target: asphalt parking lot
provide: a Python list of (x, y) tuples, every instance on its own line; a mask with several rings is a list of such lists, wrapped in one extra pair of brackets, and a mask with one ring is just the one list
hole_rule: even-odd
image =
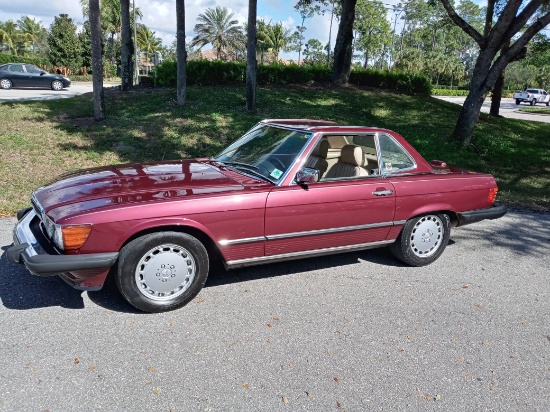
[(0, 370), (0, 411), (95, 411), (99, 410), (186, 411), (425, 411), (549, 411), (550, 401), (550, 213), (513, 210), (500, 220), (483, 222), (452, 231), (449, 247), (438, 261), (426, 268), (406, 268), (383, 249), (214, 273), (196, 299), (178, 311), (154, 315), (135, 312), (111, 287), (92, 293), (75, 291), (55, 277), (43, 278), (32, 276), (21, 267), (7, 263), (4, 250), (11, 242), (12, 218), (0, 219), (0, 320), (2, 324)]

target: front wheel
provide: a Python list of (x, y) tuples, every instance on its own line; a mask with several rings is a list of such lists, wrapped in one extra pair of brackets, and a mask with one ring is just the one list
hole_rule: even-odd
[(177, 309), (185, 305), (197, 295), (204, 285), (208, 276), (209, 266), (208, 254), (203, 244), (193, 236), (184, 233), (174, 232), (159, 232), (145, 235), (134, 240), (125, 245), (120, 252), (118, 266), (115, 276), (117, 286), (123, 297), (134, 307), (145, 312), (160, 312)]
[(531, 107), (532, 106), (536, 105), (536, 101), (534, 98), (530, 103)]
[(450, 235), (450, 221), (448, 215), (444, 214), (430, 214), (409, 219), (405, 224), (395, 243), (390, 246), (392, 253), (400, 260), (409, 265), (418, 267), (427, 265), (435, 261), (440, 257), (447, 245)]
[(11, 89), (12, 87), (12, 82), (8, 79), (1, 79), (0, 82), (0, 87), (3, 89)]
[(63, 89), (63, 84), (62, 82), (58, 80), (54, 80), (51, 85), (51, 88), (56, 91), (59, 91)]

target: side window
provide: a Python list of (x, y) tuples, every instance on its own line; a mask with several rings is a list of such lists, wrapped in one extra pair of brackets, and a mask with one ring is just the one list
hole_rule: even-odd
[(14, 72), (20, 73), (24, 73), (23, 65), (19, 64), (12, 64), (14, 65), (10, 65), (9, 71)]
[(25, 68), (28, 73), (39, 74), (42, 72), (39, 68), (33, 65), (25, 65)]
[(379, 141), (382, 163), (380, 166), (381, 173), (388, 173), (397, 172), (414, 168), (415, 164), (413, 160), (399, 144), (390, 136), (383, 134), (379, 136)]

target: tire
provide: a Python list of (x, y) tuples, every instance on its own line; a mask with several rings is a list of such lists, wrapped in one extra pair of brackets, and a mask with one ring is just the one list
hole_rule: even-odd
[(145, 235), (130, 242), (121, 249), (119, 256), (118, 265), (115, 275), (116, 284), (122, 296), (134, 307), (144, 312), (157, 313), (176, 309), (185, 305), (195, 297), (205, 284), (209, 270), (209, 263), (208, 254), (203, 244), (193, 236), (184, 233), (174, 232), (158, 232)]
[(3, 89), (11, 89), (13, 85), (11, 81), (12, 80), (6, 79), (1, 79), (0, 82), (0, 87)]
[(56, 91), (59, 91), (63, 89), (63, 84), (62, 82), (58, 80), (54, 80), (51, 84), (51, 88)]
[(531, 107), (532, 106), (536, 105), (536, 101), (534, 98), (530, 103)]
[(448, 215), (444, 214), (429, 214), (417, 217), (408, 220), (405, 224), (395, 243), (390, 246), (390, 250), (398, 259), (411, 266), (421, 267), (430, 264), (439, 258), (445, 249), (449, 240), (450, 234), (450, 221)]
[(546, 106), (549, 106), (550, 105), (550, 101), (548, 102), (546, 102)]
[(516, 105), (519, 105), (521, 102), (519, 99), (516, 99)]

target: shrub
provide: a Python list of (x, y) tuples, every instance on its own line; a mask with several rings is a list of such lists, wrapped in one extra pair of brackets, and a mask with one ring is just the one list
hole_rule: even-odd
[(22, 63), (33, 64), (39, 66), (44, 66), (49, 65), (49, 60), (33, 57), (24, 57), (6, 53), (0, 53), (0, 64), (13, 63)]
[(445, 89), (433, 89), (432, 91), (432, 95), (437, 96), (452, 96), (450, 97), (457, 96), (466, 96), (469, 94), (469, 90), (459, 90), (453, 89), (455, 90)]
[[(351, 71), (350, 83), (358, 85), (389, 89), (407, 93), (431, 94), (431, 86), (426, 77), (422, 75), (403, 72), (395, 72), (365, 69)], [(202, 60), (193, 60), (187, 62), (187, 85), (244, 85), (246, 73), (246, 64), (242, 62), (229, 62)], [(328, 67), (323, 65), (311, 66), (299, 66), (295, 64), (285, 65), (276, 63), (269, 65), (259, 65), (257, 72), (257, 85), (326, 83), (331, 80), (332, 70)], [(177, 63), (173, 60), (166, 60), (154, 68), (154, 76), (158, 85), (168, 87), (175, 87), (177, 79), (176, 75)]]

